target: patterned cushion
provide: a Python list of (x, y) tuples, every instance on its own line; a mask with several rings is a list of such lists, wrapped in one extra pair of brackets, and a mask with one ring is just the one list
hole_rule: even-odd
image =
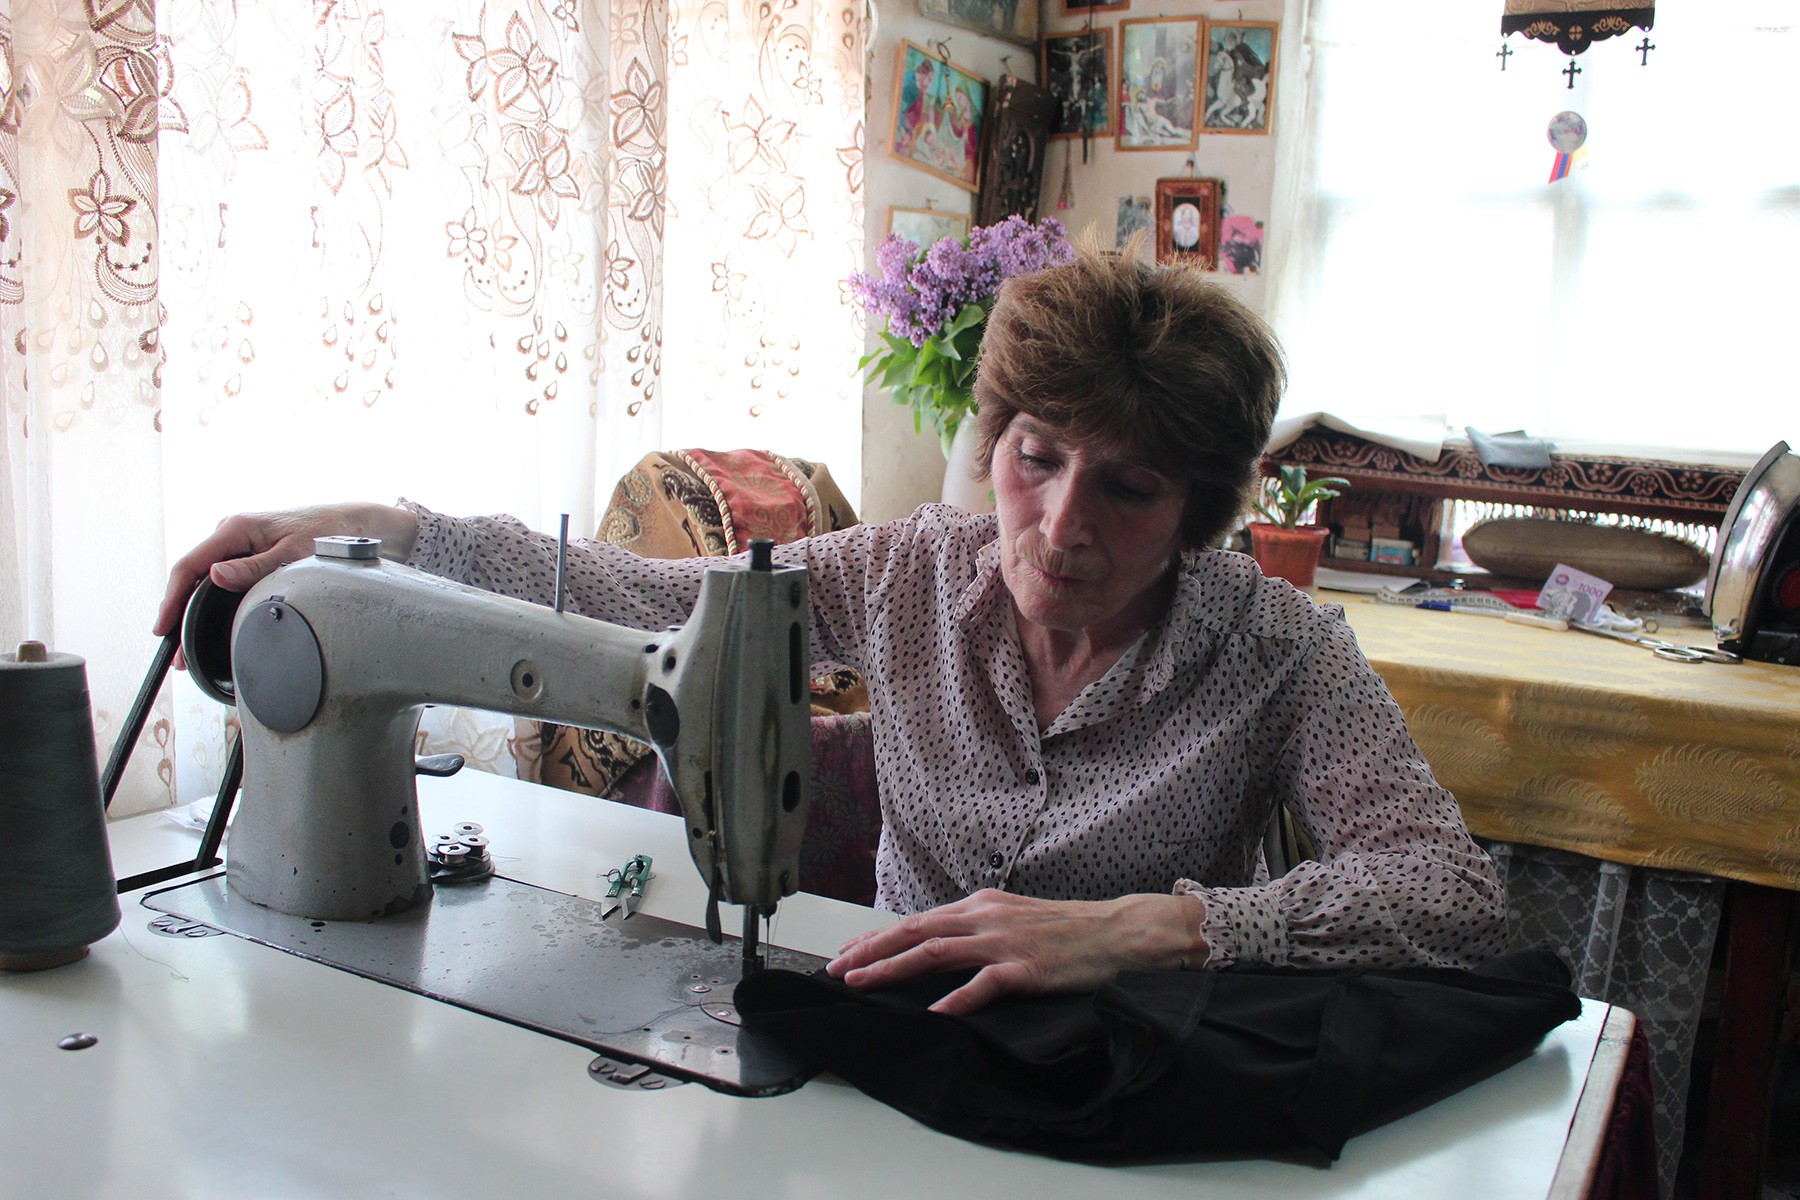
[[(618, 482), (595, 539), (619, 545), (645, 557), (726, 556), (740, 551), (751, 538), (768, 537), (780, 543), (857, 524), (856, 514), (823, 465), (762, 451), (710, 451), (698, 449), (648, 455)], [(538, 727), (536, 762), (521, 763), (521, 775), (545, 784), (592, 795), (611, 795), (628, 770), (651, 756), (648, 745), (613, 733), (547, 724)], [(856, 671), (838, 671), (813, 680), (814, 713), (867, 711), (867, 692)]]

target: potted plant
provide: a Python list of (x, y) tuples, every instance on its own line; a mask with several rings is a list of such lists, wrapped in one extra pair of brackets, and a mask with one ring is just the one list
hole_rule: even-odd
[(1254, 510), (1263, 520), (1249, 523), (1252, 554), (1265, 575), (1282, 577), (1302, 588), (1313, 587), (1316, 569), (1329, 528), (1300, 522), (1311, 514), (1318, 501), (1335, 497), (1350, 486), (1349, 481), (1335, 476), (1309, 480), (1304, 466), (1280, 466), (1275, 475), (1264, 478), (1259, 495), (1251, 501)]
[(949, 473), (968, 474), (967, 454), (953, 457), (952, 447), (959, 429), (974, 429), (965, 419), (975, 412), (973, 384), (981, 339), (1002, 280), (1072, 261), (1075, 253), (1060, 222), (1050, 217), (1033, 224), (1015, 215), (995, 224), (972, 229), (966, 241), (946, 236), (926, 249), (899, 234), (891, 234), (876, 251), (879, 274), (856, 272), (849, 279), (849, 291), (869, 312), (886, 318), (880, 346), (859, 362), (872, 382), (887, 390), (893, 402), (913, 408), (916, 432), (930, 421), (951, 468), (946, 477), (946, 499), (954, 487), (966, 491), (974, 482)]

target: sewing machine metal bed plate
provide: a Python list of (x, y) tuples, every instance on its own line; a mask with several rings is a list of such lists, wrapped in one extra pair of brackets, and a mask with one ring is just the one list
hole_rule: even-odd
[[(790, 1056), (740, 1029), (731, 994), (742, 974), (741, 945), (736, 937), (714, 946), (701, 930), (641, 913), (624, 922), (616, 915), (602, 922), (597, 902), (496, 876), (477, 882), (437, 888), (433, 903), (374, 921), (322, 921), (279, 913), (238, 897), (219, 873), (144, 896), (145, 906), (367, 978), (588, 1047), (605, 1056), (645, 1064), (667, 1077), (694, 1081), (735, 1096), (769, 1096), (795, 1090), (808, 1075)], [(770, 946), (766, 965), (805, 972), (823, 967), (823, 958)]]

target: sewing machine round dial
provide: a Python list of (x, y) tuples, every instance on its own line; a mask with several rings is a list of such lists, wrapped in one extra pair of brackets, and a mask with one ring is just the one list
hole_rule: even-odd
[(232, 659), (238, 698), (265, 727), (279, 733), (296, 733), (311, 723), (322, 699), (323, 665), (319, 642), (307, 620), (295, 609), (279, 599), (269, 599), (243, 614), (235, 638)]

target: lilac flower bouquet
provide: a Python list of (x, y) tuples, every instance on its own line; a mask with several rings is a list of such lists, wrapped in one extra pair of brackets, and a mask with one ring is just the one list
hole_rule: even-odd
[(972, 229), (966, 242), (947, 236), (926, 249), (895, 233), (876, 250), (880, 275), (857, 272), (848, 280), (852, 292), (870, 312), (886, 317), (883, 345), (860, 360), (859, 369), (872, 369), (871, 380), (888, 389), (895, 403), (911, 405), (919, 432), (928, 416), (948, 457), (949, 446), (963, 418), (976, 410), (972, 387), (985, 322), (1002, 280), (1073, 261), (1074, 252), (1062, 223), (1051, 217), (1034, 224), (1013, 215), (996, 224)]

